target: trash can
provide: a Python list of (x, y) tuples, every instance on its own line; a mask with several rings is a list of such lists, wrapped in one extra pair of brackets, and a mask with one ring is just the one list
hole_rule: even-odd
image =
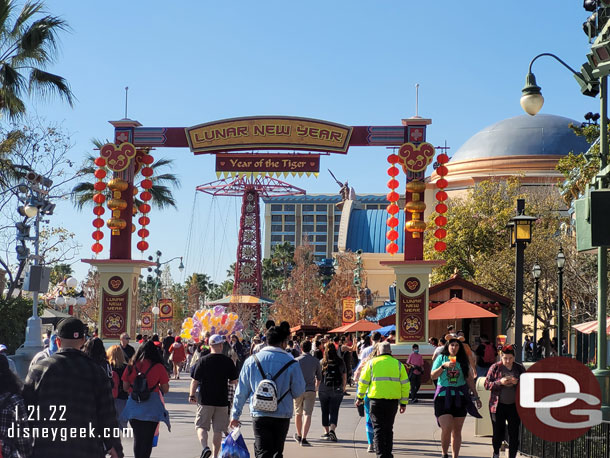
[(475, 436), (493, 436), (493, 429), (489, 409), (490, 391), (486, 390), (484, 386), (485, 377), (478, 377), (476, 383), (477, 394), (480, 398), (482, 406), (479, 412), (483, 418), (475, 419)]

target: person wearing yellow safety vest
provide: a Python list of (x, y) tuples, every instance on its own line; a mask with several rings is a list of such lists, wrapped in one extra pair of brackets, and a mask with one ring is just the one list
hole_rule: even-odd
[(391, 346), (389, 342), (378, 343), (378, 356), (372, 359), (363, 369), (359, 379), (356, 406), (363, 402), (365, 395), (370, 398), (370, 414), (373, 425), (375, 451), (378, 458), (392, 458), (393, 434), (393, 426), (399, 403), (401, 415), (405, 411), (408, 400), (410, 388), (407, 372), (403, 364), (391, 355)]

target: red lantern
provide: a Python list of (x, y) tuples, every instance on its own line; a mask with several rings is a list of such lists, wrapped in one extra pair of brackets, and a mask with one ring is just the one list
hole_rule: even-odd
[(387, 159), (388, 163), (393, 164), (397, 164), (399, 161), (399, 156), (396, 154), (392, 154), (387, 157)]
[(143, 164), (149, 165), (153, 163), (154, 162), (154, 158), (148, 154), (145, 154), (142, 158), (141, 160)]
[(138, 221), (141, 226), (145, 226), (150, 224), (150, 218), (146, 216), (141, 216)]
[(399, 181), (393, 178), (387, 182), (387, 187), (391, 189), (395, 189), (399, 187)]
[(437, 174), (441, 176), (445, 176), (448, 174), (448, 170), (446, 166), (442, 165), (440, 165), (436, 170)]
[(138, 207), (140, 212), (144, 214), (150, 212), (151, 208), (150, 205), (146, 204), (142, 204)]
[(434, 247), (436, 251), (441, 252), (446, 250), (446, 243), (442, 241), (437, 241)]
[(101, 157), (97, 157), (94, 161), (95, 165), (96, 165), (99, 167), (103, 167), (106, 165), (106, 161), (105, 159)]
[(152, 180), (148, 179), (144, 179), (140, 184), (141, 188), (145, 189), (149, 189), (152, 188), (153, 184)]
[(446, 153), (442, 153), (437, 156), (437, 162), (440, 164), (446, 164), (449, 160), (449, 158), (447, 154)]
[(93, 244), (91, 248), (93, 252), (98, 253), (99, 253), (102, 251), (103, 247), (100, 243), (97, 242)]
[(442, 214), (446, 213), (448, 208), (446, 204), (442, 203), (440, 203), (436, 205), (435, 210), (437, 213)]
[(140, 194), (140, 198), (145, 202), (151, 200), (152, 196), (151, 192), (145, 191)]
[(392, 242), (391, 242), (387, 244), (386, 248), (386, 252), (387, 252), (393, 255), (394, 253), (395, 255), (398, 251), (398, 246), (396, 243)]
[(149, 235), (149, 230), (144, 228), (140, 229), (139, 229), (137, 233), (139, 237), (144, 238), (148, 237)]
[(104, 181), (99, 181), (95, 183), (94, 182), (93, 188), (94, 186), (94, 190), (99, 191), (103, 191), (106, 187), (106, 183), (102, 182)]
[(99, 179), (101, 179), (105, 178), (107, 174), (105, 170), (101, 169), (99, 169), (94, 172), (94, 176)]
[(393, 166), (389, 168), (387, 172), (389, 176), (396, 177), (399, 173), (399, 169), (396, 167)]
[(141, 169), (141, 174), (146, 177), (149, 177), (153, 175), (153, 169), (150, 167), (145, 167)]
[(436, 238), (441, 239), (445, 238), (447, 234), (447, 233), (446, 229), (440, 228), (436, 230), (434, 234)]
[(448, 186), (448, 182), (446, 179), (442, 178), (436, 181), (436, 187), (442, 189), (446, 188)]
[(394, 191), (391, 192), (386, 195), (387, 199), (387, 200), (391, 202), (395, 202), (399, 200), (400, 197), (399, 194)]
[(92, 238), (97, 241), (103, 239), (104, 235), (102, 231), (98, 230), (92, 233)]
[(393, 241), (397, 240), (399, 235), (397, 231), (393, 229), (388, 231), (387, 230), (386, 238), (391, 241)]
[(388, 218), (386, 222), (387, 226), (392, 227), (394, 227), (398, 226), (399, 222), (398, 218), (392, 216)]
[(388, 205), (386, 209), (388, 213), (393, 215), (397, 213), (398, 213), (399, 209), (398, 205), (394, 204), (396, 203), (391, 203), (393, 204)]
[(98, 193), (93, 196), (93, 201), (98, 204), (102, 204), (105, 202), (106, 198), (103, 194), (99, 193)]
[(447, 200), (448, 196), (446, 192), (444, 191), (438, 191), (436, 194), (436, 199), (441, 202)]
[(137, 246), (138, 250), (142, 251), (146, 251), (147, 250), (149, 245), (148, 242), (144, 241), (141, 241), (137, 243)]
[(97, 206), (93, 208), (93, 212), (95, 215), (100, 216), (104, 214), (105, 212), (105, 208), (101, 206)]
[(104, 226), (104, 222), (102, 218), (95, 218), (97, 219), (93, 220), (93, 226), (97, 228), (100, 228)]
[(443, 216), (439, 216), (435, 218), (435, 222), (436, 226), (441, 227), (446, 225), (447, 223), (447, 218)]

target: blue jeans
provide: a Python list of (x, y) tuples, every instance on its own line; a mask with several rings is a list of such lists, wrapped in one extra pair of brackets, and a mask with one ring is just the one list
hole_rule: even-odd
[(319, 391), (319, 397), (322, 414), (322, 425), (326, 427), (338, 424), (338, 415), (343, 397), (343, 390), (334, 390), (332, 391)]
[(370, 415), (370, 399), (366, 395), (364, 399), (365, 421), (365, 427), (367, 435), (367, 441), (369, 445), (373, 444), (374, 440), (374, 431), (372, 421)]

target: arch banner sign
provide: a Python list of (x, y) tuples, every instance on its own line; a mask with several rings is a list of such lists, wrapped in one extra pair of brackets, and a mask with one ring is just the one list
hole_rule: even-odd
[(315, 154), (243, 154), (231, 153), (233, 154), (216, 154), (216, 167), (217, 177), (221, 174), (232, 176), (241, 175), (287, 175), (289, 174), (302, 176), (304, 173), (308, 176), (319, 173), (320, 156)]
[(295, 117), (275, 117), (248, 117), (228, 119), (202, 124), (185, 129), (190, 150), (197, 154), (256, 149), (285, 150), (299, 150), (346, 153), (348, 148), (352, 131), (352, 127), (326, 121)]

